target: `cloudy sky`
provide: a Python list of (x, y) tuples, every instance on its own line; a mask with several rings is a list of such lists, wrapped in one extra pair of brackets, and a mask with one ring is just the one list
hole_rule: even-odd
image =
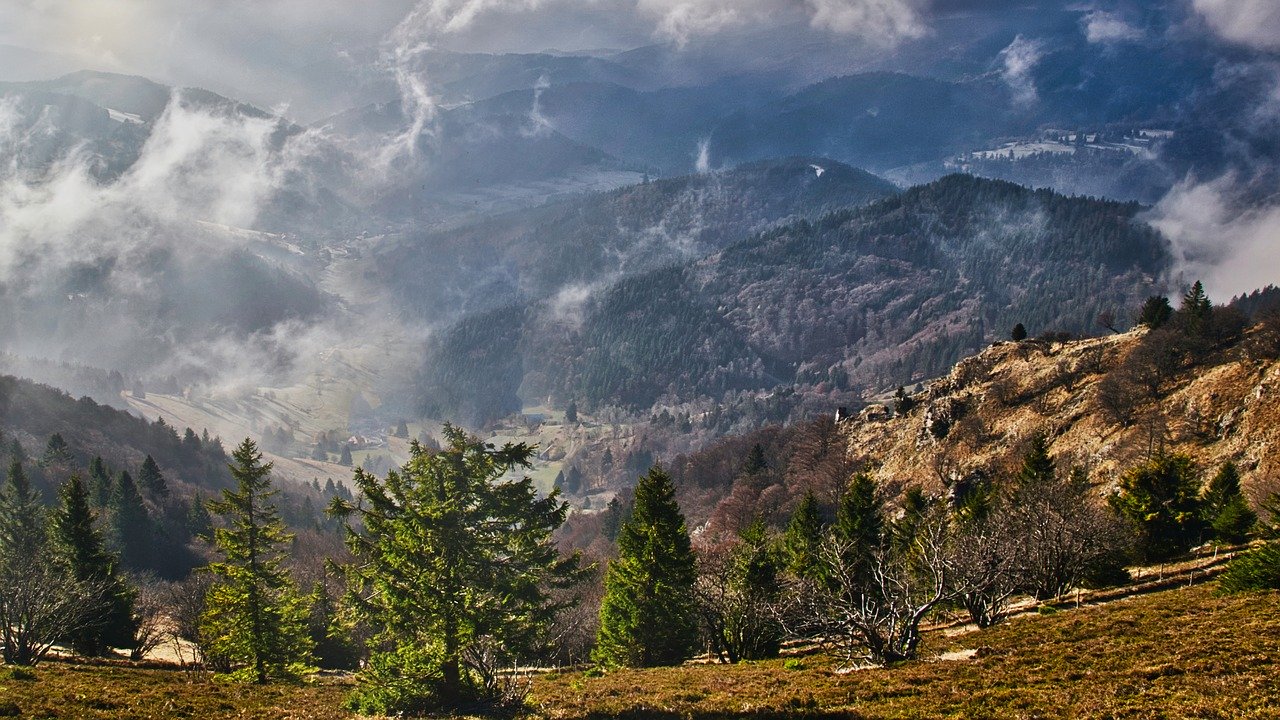
[[(270, 107), (291, 105), (294, 114), (303, 117), (338, 108), (363, 85), (384, 81), (377, 62), (395, 49), (430, 47), (483, 52), (631, 48), (654, 42), (688, 43), (720, 33), (799, 25), (835, 42), (862, 42), (889, 47), (904, 39), (925, 37), (937, 15), (1002, 5), (1023, 6), (1039, 0), (360, 0), (0, 0), (0, 79), (37, 79), (84, 68), (143, 75), (166, 83), (200, 86)], [(1270, 0), (1111, 0), (1077, 4), (1089, 16), (1088, 32), (1099, 39), (1122, 39), (1135, 31), (1115, 8), (1142, 11), (1143, 6), (1166, 4), (1186, 9), (1226, 40), (1264, 49), (1280, 49), (1280, 3)]]

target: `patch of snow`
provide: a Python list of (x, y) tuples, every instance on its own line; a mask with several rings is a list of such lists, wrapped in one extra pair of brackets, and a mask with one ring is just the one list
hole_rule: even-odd
[(143, 119), (138, 115), (117, 110), (111, 108), (107, 108), (108, 116), (113, 121), (128, 124), (144, 124)]
[(815, 171), (816, 177), (820, 178), (825, 172), (825, 168), (811, 163), (810, 167)]

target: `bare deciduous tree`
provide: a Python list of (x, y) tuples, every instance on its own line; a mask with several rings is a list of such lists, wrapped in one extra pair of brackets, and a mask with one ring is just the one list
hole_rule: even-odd
[(2, 576), (0, 580), (0, 633), (3, 643), (3, 656), (6, 663), (18, 665), (34, 665), (44, 658), (56, 642), (98, 622), (105, 610), (103, 599), (110, 588), (107, 582), (90, 580), (78, 581), (65, 568), (44, 558), (15, 554), (4, 559)]
[(1038, 599), (1058, 598), (1100, 573), (1118, 572), (1130, 544), (1130, 538), (1120, 521), (1091, 496), (1087, 480), (1079, 473), (1073, 473), (1070, 478), (1026, 484), (1016, 490), (995, 521), (1007, 527), (1015, 541), (1018, 579), (1023, 589)]
[(795, 581), (782, 615), (791, 634), (806, 637), (818, 637), (834, 645), (850, 663), (865, 659), (880, 665), (916, 658), (921, 638), (920, 625), (941, 604), (956, 597), (952, 579), (955, 569), (951, 545), (951, 520), (942, 503), (933, 502), (912, 520), (910, 536), (888, 536), (868, 558), (857, 558), (847, 546), (833, 539), (824, 544), (822, 554), (825, 576), (821, 581)]

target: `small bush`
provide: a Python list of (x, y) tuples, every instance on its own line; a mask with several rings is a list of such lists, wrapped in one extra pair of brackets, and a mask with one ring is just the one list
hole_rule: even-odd
[(9, 701), (0, 702), (0, 717), (21, 717), (21, 708), (16, 703)]
[(36, 680), (36, 675), (31, 669), (20, 667), (14, 667), (8, 671), (7, 675), (9, 680), (18, 681), (32, 681)]
[(805, 669), (805, 664), (798, 658), (792, 658), (785, 661), (783, 665), (784, 669), (791, 671), (797, 671)]
[(1220, 578), (1219, 587), (1222, 592), (1227, 593), (1274, 590), (1280, 589), (1280, 542), (1272, 542), (1243, 554), (1233, 560)]
[(605, 673), (601, 668), (597, 667), (592, 667), (583, 671), (583, 676), (590, 678), (602, 677)]

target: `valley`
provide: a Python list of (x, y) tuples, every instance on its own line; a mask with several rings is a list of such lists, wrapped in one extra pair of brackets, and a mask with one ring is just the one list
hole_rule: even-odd
[(0, 1), (0, 579), (0, 717), (531, 718), (1268, 717), (1273, 710), (1280, 558), (1280, 121), (1280, 15), (1260, 1), (1108, 0), (1072, 5), (1046, 0), (388, 0), (199, 4)]

